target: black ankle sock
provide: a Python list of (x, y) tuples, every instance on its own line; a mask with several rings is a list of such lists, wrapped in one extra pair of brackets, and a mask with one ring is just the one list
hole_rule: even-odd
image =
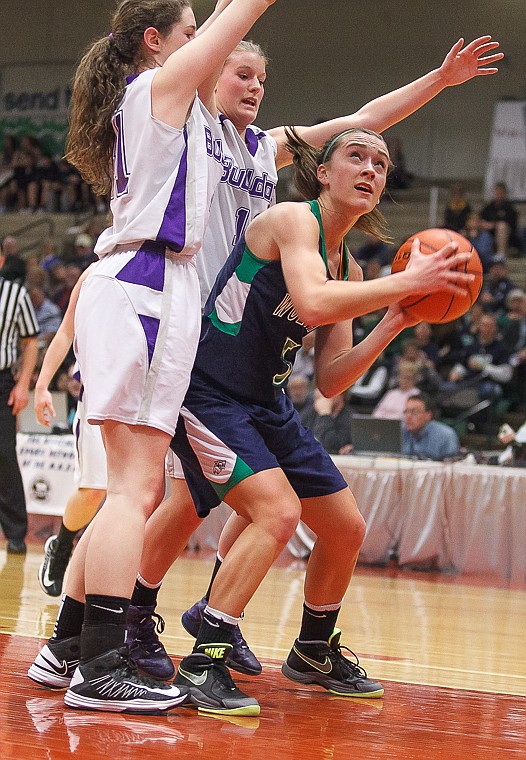
[(51, 639), (54, 640), (60, 640), (81, 634), (84, 617), (85, 604), (65, 595), (62, 601)]
[(123, 646), (126, 638), (126, 619), (130, 602), (126, 598), (110, 596), (87, 594), (86, 599), (86, 604), (84, 622), (81, 635), (81, 658), (83, 662), (110, 650)]
[(72, 549), (74, 540), (78, 532), (79, 531), (71, 531), (66, 528), (62, 522), (57, 537), (59, 543), (62, 547)]
[(216, 576), (222, 564), (222, 560), (216, 555), (215, 563), (210, 581), (209, 586), (205, 595), (205, 599), (208, 601), (210, 596), (211, 590)]
[(81, 654), (81, 661), (84, 662), (111, 650), (120, 648), (125, 645), (126, 633), (126, 624), (117, 625), (113, 624), (97, 625), (83, 624), (80, 642)]
[(134, 588), (131, 600), (131, 604), (136, 607), (149, 606), (157, 606), (157, 597), (160, 587), (152, 588), (146, 586), (137, 579)]
[(303, 609), (303, 615), (300, 633), (298, 639), (303, 642), (312, 641), (328, 641), (334, 630), (340, 609), (332, 610), (314, 610), (310, 608), (304, 602)]
[(218, 643), (233, 644), (235, 640), (236, 626), (228, 623), (220, 619), (205, 613), (203, 617), (193, 651), (204, 651), (204, 647), (208, 644), (214, 644)]

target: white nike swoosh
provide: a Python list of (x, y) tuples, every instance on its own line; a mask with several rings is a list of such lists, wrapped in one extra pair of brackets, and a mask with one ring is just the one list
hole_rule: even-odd
[(115, 613), (116, 614), (123, 613), (124, 611), (122, 607), (120, 607), (116, 609), (110, 608), (103, 606), (92, 604), (93, 607)]
[(49, 572), (49, 567), (50, 563), (48, 562), (47, 562), (44, 574), (43, 580), (43, 584), (45, 587), (49, 587), (54, 582), (50, 579)]
[[(42, 655), (42, 657), (45, 661), (50, 667), (54, 671), (61, 676), (67, 676), (68, 670), (68, 661), (62, 660), (60, 664), (56, 665), (48, 659)], [(74, 660), (69, 663), (73, 669), (78, 664), (79, 660)]]

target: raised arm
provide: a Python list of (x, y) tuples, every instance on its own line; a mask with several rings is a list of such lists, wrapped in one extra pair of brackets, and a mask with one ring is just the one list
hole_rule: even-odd
[(51, 421), (56, 415), (48, 388), (52, 379), (64, 360), (72, 344), (74, 335), (74, 318), (76, 306), (81, 286), (93, 265), (91, 265), (80, 276), (72, 291), (67, 309), (60, 325), (45, 354), (40, 372), (35, 386), (34, 407), (37, 420), (43, 425), (49, 427)]
[[(218, 113), (215, 98), (215, 88), (224, 63), (224, 59), (220, 63), (208, 78), (199, 85), (198, 90), (199, 97), (207, 108), (215, 117)], [(220, 14), (233, 0), (218, 0), (214, 11), (199, 28), (196, 33), (196, 37), (202, 34)]]
[[(382, 132), (410, 115), (434, 98), (445, 88), (465, 83), (475, 77), (491, 75), (498, 72), (498, 68), (490, 65), (502, 59), (505, 55), (500, 52), (486, 55), (498, 47), (499, 43), (492, 40), (491, 36), (487, 35), (476, 39), (464, 47), (464, 38), (459, 39), (449, 51), (440, 67), (431, 71), (422, 77), (396, 90), (375, 99), (353, 114), (337, 118), (309, 127), (296, 127), (298, 132), (304, 140), (315, 146), (321, 146), (334, 134), (352, 127), (363, 127)], [(286, 138), (283, 126), (270, 130), (270, 134), (278, 141), (278, 151), (276, 161), (278, 168), (291, 163), (291, 156), (285, 148)]]
[(169, 125), (181, 128), (186, 120), (188, 109), (192, 103), (197, 89), (213, 74), (250, 29), (255, 22), (275, 0), (231, 0), (206, 29), (188, 45), (184, 45), (173, 53), (156, 73), (152, 87), (152, 111), (154, 116)]
[(202, 34), (214, 21), (220, 14), (233, 0), (218, 0), (216, 4), (215, 8), (213, 12), (201, 25), (196, 32), (196, 37)]
[(306, 204), (281, 203), (256, 217), (251, 223), (246, 234), (247, 245), (254, 254), (262, 258), (280, 258), (285, 280), (299, 318), (308, 326), (318, 326), (351, 319), (398, 302), (412, 293), (428, 293), (444, 290), (453, 293), (465, 293), (463, 285), (472, 280), (474, 276), (455, 271), (456, 266), (469, 260), (470, 254), (456, 253), (457, 245), (449, 244), (435, 254), (427, 255), (421, 253), (418, 238), (414, 242), (408, 267), (402, 272), (365, 282), (328, 280), (323, 262), (318, 251), (319, 230), (317, 222)]

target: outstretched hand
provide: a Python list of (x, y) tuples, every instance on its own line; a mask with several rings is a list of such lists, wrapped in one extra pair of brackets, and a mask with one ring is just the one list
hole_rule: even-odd
[(501, 52), (485, 55), (499, 47), (499, 43), (492, 40), (491, 35), (485, 35), (474, 40), (464, 47), (464, 39), (460, 38), (453, 46), (445, 58), (439, 70), (447, 86), (451, 86), (461, 84), (477, 76), (484, 76), (498, 73), (498, 68), (488, 66), (504, 58), (504, 54)]

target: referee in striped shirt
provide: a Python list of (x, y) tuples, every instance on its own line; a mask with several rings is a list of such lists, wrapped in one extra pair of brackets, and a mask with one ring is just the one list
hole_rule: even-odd
[[(7, 540), (7, 553), (22, 554), (26, 553), (27, 513), (23, 484), (16, 453), (16, 415), (27, 406), (29, 398), (29, 385), (38, 357), (38, 324), (33, 307), (26, 289), (18, 283), (1, 277), (5, 259), (0, 241), (0, 524)], [(13, 369), (21, 352), (21, 358), (16, 381), (13, 376)]]

